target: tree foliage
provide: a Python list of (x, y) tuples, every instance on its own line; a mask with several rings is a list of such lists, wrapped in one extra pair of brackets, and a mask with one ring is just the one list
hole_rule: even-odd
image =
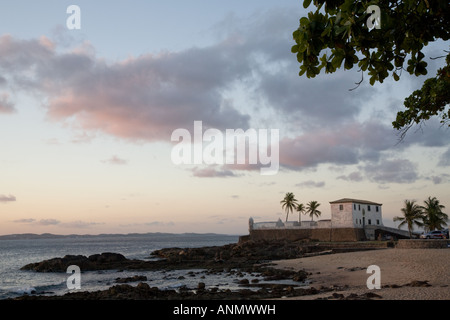
[(417, 205), (414, 200), (405, 200), (403, 209), (401, 207), (402, 216), (397, 216), (393, 218), (393, 222), (400, 222), (398, 228), (407, 225), (411, 239), (414, 226), (423, 227), (426, 231), (441, 230), (445, 225), (447, 227), (448, 215), (442, 211), (445, 208), (436, 197), (429, 197), (424, 202), (424, 206)]
[(405, 204), (403, 208), (401, 208), (402, 216), (397, 216), (393, 218), (393, 222), (400, 222), (398, 229), (406, 224), (409, 232), (409, 237), (412, 238), (412, 232), (414, 229), (414, 225), (421, 227), (424, 225), (423, 220), (424, 216), (423, 215), (422, 207), (414, 202), (416, 201), (405, 200), (404, 204)]
[(434, 197), (428, 197), (428, 199), (424, 201), (425, 206), (422, 207), (424, 215), (423, 221), (427, 231), (439, 230), (443, 228), (443, 227), (447, 225), (448, 215), (442, 211), (446, 207), (440, 204), (439, 200)]
[(446, 58), (446, 66), (438, 70), (436, 78), (426, 79), (421, 89), (415, 91), (408, 97), (404, 100), (405, 111), (398, 111), (396, 119), (393, 123), (393, 127), (398, 130), (402, 130), (402, 135), (404, 136), (408, 129), (415, 124), (418, 124), (429, 119), (433, 116), (440, 115), (442, 124), (448, 122), (450, 127), (450, 108), (447, 107), (450, 103), (450, 54), (448, 54)]
[(316, 201), (311, 201), (307, 204), (306, 209), (306, 213), (310, 215), (311, 219), (312, 222), (314, 218), (314, 216), (318, 217), (321, 215), (321, 211), (317, 210), (320, 205), (321, 204)]
[(306, 210), (306, 208), (304, 204), (303, 203), (299, 203), (296, 209), (297, 213), (298, 211), (299, 217), (299, 223), (301, 223), (301, 214), (305, 214)]
[[(448, 0), (373, 0), (369, 1), (341, 0), (314, 0), (316, 10), (309, 12), (307, 17), (301, 17), (299, 28), (292, 33), (296, 43), (292, 48), (292, 52), (296, 54), (300, 67), (299, 75), (313, 78), (322, 72), (333, 73), (342, 67), (349, 69), (358, 66), (363, 75), (368, 74), (370, 84), (381, 83), (390, 75), (398, 82), (403, 71), (419, 76), (427, 74), (427, 64), (423, 50), (430, 42), (440, 39), (447, 41), (450, 37), (450, 8)], [(439, 70), (436, 77), (426, 80), (422, 87), (405, 100), (406, 111), (399, 112), (393, 126), (397, 129), (409, 129), (410, 125), (428, 119), (432, 116), (440, 115), (442, 123), (448, 121), (450, 114), (448, 107), (450, 99), (450, 53), (446, 60), (446, 66)], [(372, 12), (368, 11), (369, 5), (377, 5), (380, 9), (381, 28), (368, 29), (368, 19), (373, 17)], [(308, 9), (312, 0), (303, 0), (303, 6)]]
[(294, 194), (290, 192), (289, 192), (287, 193), (286, 193), (284, 198), (280, 202), (281, 205), (282, 203), (282, 208), (285, 210), (286, 214), (286, 222), (288, 221), (288, 217), (289, 213), (292, 213), (294, 209), (296, 209), (298, 205), (298, 200), (296, 199)]

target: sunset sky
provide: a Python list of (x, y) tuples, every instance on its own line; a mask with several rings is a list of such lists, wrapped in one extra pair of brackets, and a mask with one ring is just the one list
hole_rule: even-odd
[[(193, 1), (49, 1), (19, 1), (3, 2), (0, 14), (0, 234), (25, 233), (85, 234), (147, 232), (181, 232), (247, 234), (249, 216), (257, 221), (274, 221), (285, 216), (280, 204), (286, 192), (293, 192), (300, 202), (319, 201), (323, 219), (330, 218), (330, 201), (346, 197), (382, 203), (384, 225), (395, 226), (391, 218), (398, 215), (405, 199), (417, 200), (421, 205), (428, 196), (436, 196), (450, 213), (450, 130), (434, 118), (420, 128), (414, 126), (401, 144), (391, 124), (407, 96), (416, 89), (444, 63), (443, 59), (431, 60), (427, 57), (443, 56), (449, 45), (441, 42), (430, 44), (426, 49), (429, 76), (415, 77), (404, 72), (397, 83), (391, 79), (371, 87), (366, 74), (360, 88), (350, 91), (362, 77), (356, 68), (310, 79), (298, 76), (299, 65), (292, 51), (292, 33), (298, 26), (299, 19), (307, 13), (299, 0)], [(274, 175), (260, 175), (260, 166), (239, 165), (173, 164), (171, 134), (177, 127), (193, 131), (194, 121), (202, 121), (204, 128), (229, 129), (278, 129), (280, 135), (279, 172)], [(74, 3), (81, 8), (81, 30), (68, 30), (66, 8)], [(290, 220), (299, 219), (295, 213)]]

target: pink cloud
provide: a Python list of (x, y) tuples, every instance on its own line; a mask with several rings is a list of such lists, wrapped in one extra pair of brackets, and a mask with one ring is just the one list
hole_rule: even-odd
[(115, 155), (110, 158), (111, 159), (104, 160), (101, 162), (114, 165), (124, 165), (128, 163), (128, 161), (124, 159), (119, 158), (119, 157)]
[[(189, 128), (195, 120), (201, 120), (208, 126), (222, 129), (231, 127), (248, 128), (249, 116), (239, 112), (223, 94), (224, 88), (238, 77), (249, 75), (249, 69), (246, 62), (225, 54), (226, 45), (219, 45), (201, 49), (191, 49), (178, 52), (155, 55), (149, 54), (112, 63), (108, 63), (96, 57), (92, 51), (84, 48), (63, 53), (58, 52), (55, 44), (45, 37), (35, 40), (18, 40), (10, 36), (1, 36), (0, 41), (0, 68), (3, 72), (4, 80), (18, 88), (36, 92), (47, 97), (48, 103), (47, 108), (49, 118), (58, 121), (66, 121), (81, 129), (99, 131), (125, 139), (151, 141), (169, 141), (172, 131), (178, 128)], [(6, 110), (7, 101), (4, 96), (0, 101), (0, 110)]]
[(313, 167), (323, 163), (330, 163), (342, 165), (351, 164), (355, 164), (362, 160), (377, 160), (381, 152), (392, 147), (395, 142), (392, 131), (393, 130), (384, 125), (371, 121), (363, 123), (354, 122), (342, 123), (340, 127), (326, 128), (318, 128), (306, 132), (302, 135), (292, 138), (285, 138), (280, 141), (280, 164), (288, 168), (295, 169), (299, 169)]
[(211, 166), (204, 168), (200, 169), (196, 167), (192, 169), (193, 175), (195, 177), (205, 178), (210, 177), (234, 177), (237, 175), (230, 170), (224, 169), (225, 168), (218, 169), (213, 166)]
[(13, 113), (16, 111), (14, 107), (14, 105), (9, 99), (9, 95), (6, 93), (1, 93), (0, 96), (0, 113)]
[(0, 203), (14, 202), (16, 201), (16, 197), (12, 195), (7, 196), (3, 195), (0, 195)]

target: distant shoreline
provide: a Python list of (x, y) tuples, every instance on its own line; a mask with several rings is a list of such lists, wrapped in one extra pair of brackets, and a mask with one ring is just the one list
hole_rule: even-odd
[(4, 235), (0, 235), (0, 240), (15, 240), (50, 239), (75, 238), (86, 238), (109, 237), (122, 237), (136, 236), (159, 235), (166, 236), (177, 235), (181, 236), (184, 235), (196, 235), (203, 236), (207, 235), (216, 236), (224, 236), (237, 237), (241, 235), (226, 234), (210, 233), (196, 233), (192, 232), (180, 233), (156, 232), (149, 232), (147, 233), (123, 233), (125, 234), (117, 233), (113, 233), (109, 234), (105, 233), (95, 235), (93, 234), (74, 234), (64, 235), (48, 233), (37, 234), (33, 233), (12, 234)]

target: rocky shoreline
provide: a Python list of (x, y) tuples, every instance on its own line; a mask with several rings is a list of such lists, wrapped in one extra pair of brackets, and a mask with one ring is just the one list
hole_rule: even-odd
[[(88, 257), (80, 255), (67, 255), (61, 258), (55, 258), (23, 266), (20, 270), (29, 270), (37, 272), (66, 272), (68, 265), (78, 265), (82, 271), (103, 270), (162, 270), (203, 269), (210, 273), (219, 273), (246, 272), (254, 274), (272, 283), (265, 283), (257, 281), (250, 281), (244, 278), (239, 281), (239, 290), (207, 288), (204, 282), (199, 282), (195, 288), (181, 287), (176, 290), (162, 290), (157, 287), (150, 287), (145, 278), (138, 275), (133, 277), (116, 279), (117, 284), (106, 290), (90, 292), (72, 292), (59, 296), (35, 295), (24, 295), (15, 299), (20, 300), (147, 300), (164, 300), (168, 299), (191, 300), (240, 299), (261, 299), (302, 296), (330, 292), (330, 298), (333, 298), (332, 292), (340, 289), (332, 287), (308, 288), (298, 286), (294, 283), (303, 284), (309, 274), (303, 270), (284, 270), (273, 267), (273, 260), (301, 258), (307, 256), (333, 253), (333, 249), (326, 245), (301, 241), (297, 242), (277, 241), (248, 241), (246, 242), (212, 247), (190, 248), (169, 248), (153, 251), (150, 256), (151, 260), (141, 260), (129, 259), (118, 253), (105, 253), (92, 255)], [(343, 299), (366, 299), (377, 298), (374, 296), (353, 296), (338, 298)], [(289, 280), (291, 284), (273, 283), (280, 280)], [(356, 249), (361, 250), (372, 249), (364, 246)], [(136, 286), (130, 285), (131, 282), (139, 282)], [(356, 248), (347, 248), (352, 251)], [(340, 248), (339, 253), (344, 249)]]

